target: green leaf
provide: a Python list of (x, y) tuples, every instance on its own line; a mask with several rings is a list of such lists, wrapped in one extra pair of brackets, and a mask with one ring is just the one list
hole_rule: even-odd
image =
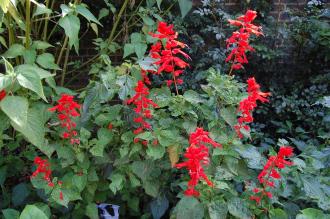
[(23, 54), (24, 62), (27, 64), (33, 64), (35, 62), (37, 53), (36, 50), (32, 49), (26, 49)]
[(204, 101), (197, 92), (192, 90), (189, 90), (185, 92), (183, 96), (185, 99), (186, 100), (191, 103), (194, 104), (196, 104), (204, 102)]
[(133, 162), (133, 163), (131, 167), (133, 172), (133, 173), (137, 175), (138, 177), (144, 181), (149, 177), (152, 171), (152, 166), (153, 166), (151, 162), (147, 161), (143, 162), (144, 161), (137, 161)]
[(2, 56), (6, 58), (15, 58), (19, 56), (22, 56), (25, 50), (25, 47), (23, 45), (19, 44), (14, 44), (10, 46), (10, 47)]
[(28, 101), (27, 99), (23, 97), (12, 96), (8, 96), (0, 102), (0, 106), (2, 110), (11, 120), (13, 122), (19, 126), (24, 126), (27, 124), (28, 110)]
[(46, 7), (44, 4), (32, 1), (34, 3), (35, 3), (37, 7), (34, 13), (33, 12), (33, 17), (40, 15), (47, 14), (51, 14), (52, 12), (52, 10)]
[(147, 50), (147, 44), (143, 43), (138, 43), (134, 44), (135, 53), (136, 53), (138, 58), (140, 59), (143, 58)]
[(77, 13), (81, 14), (84, 18), (85, 17), (90, 23), (91, 21), (98, 24), (102, 26), (102, 25), (97, 19), (84, 5), (80, 4), (81, 5), (77, 5), (76, 8)]
[(30, 90), (33, 91), (45, 101), (47, 102), (47, 100), (44, 94), (42, 83), (40, 78), (38, 74), (34, 73), (35, 74), (30, 74), (27, 72), (20, 72), (22, 73), (18, 74), (17, 79), (19, 83), (21, 86)]
[(13, 83), (13, 77), (9, 75), (6, 75), (0, 74), (0, 90), (3, 90), (8, 87)]
[(98, 20), (102, 20), (101, 19), (108, 16), (110, 12), (109, 9), (103, 8), (99, 11), (99, 13)]
[(79, 192), (83, 191), (87, 184), (87, 174), (79, 175), (75, 174), (72, 178), (72, 184), (77, 188)]
[[(42, 108), (39, 104), (34, 107), (29, 109), (27, 115), (27, 122), (23, 123), (16, 123), (16, 122), (12, 120), (12, 125), (15, 129), (23, 134), (27, 139), (30, 142), (36, 146), (42, 151), (45, 151), (44, 147), (46, 147), (45, 142), (44, 133), (45, 135), (45, 129), (44, 127), (46, 115), (48, 113), (45, 105), (44, 104)], [(17, 106), (17, 100), (16, 103), (16, 108), (22, 113), (24, 113), (25, 108)], [(27, 102), (26, 98), (24, 100)]]
[(104, 149), (106, 145), (102, 143), (99, 141), (98, 140), (95, 146), (94, 146), (89, 150), (92, 155), (96, 157), (103, 157), (104, 155)]
[(164, 196), (159, 196), (161, 197), (158, 197), (151, 202), (150, 205), (151, 212), (154, 219), (161, 219), (161, 218), (166, 212), (166, 211), (169, 207), (169, 203), (168, 199)]
[(7, 166), (3, 166), (1, 167), (0, 168), (0, 186), (3, 186), (5, 181), (7, 177)]
[(148, 146), (148, 147), (146, 152), (148, 156), (154, 159), (154, 160), (159, 159), (163, 157), (165, 153), (165, 148), (163, 146), (159, 145), (153, 146), (155, 145), (152, 145)]
[(113, 174), (110, 179), (111, 179), (112, 182), (111, 183), (109, 186), (110, 190), (115, 194), (117, 194), (115, 193), (123, 188), (124, 180), (125, 182), (125, 177), (123, 175), (116, 173), (118, 174)]
[(239, 198), (236, 197), (231, 199), (228, 202), (228, 209), (231, 215), (232, 215), (238, 218), (243, 219), (249, 219), (252, 217), (251, 213), (248, 208), (246, 204), (246, 202)]
[(176, 218), (181, 219), (200, 219), (204, 218), (204, 210), (203, 206), (197, 199), (192, 197), (188, 197), (184, 196), (178, 203), (175, 209), (175, 214)]
[(53, 55), (49, 53), (46, 53), (39, 55), (37, 58), (36, 62), (42, 67), (46, 69), (60, 70), (60, 67), (56, 64), (55, 63), (55, 59)]
[(155, 22), (151, 17), (147, 16), (142, 16), (142, 18), (145, 24), (149, 26), (153, 26), (155, 23)]
[(158, 181), (150, 181), (148, 180), (143, 182), (143, 187), (146, 193), (147, 194), (153, 197), (157, 197), (159, 193), (159, 188), (160, 186)]
[(7, 13), (9, 4), (10, 4), (10, 0), (1, 0), (0, 3), (0, 8), (4, 11), (2, 12)]
[(287, 219), (288, 217), (288, 216), (285, 211), (279, 208), (275, 208), (277, 209), (272, 209), (270, 210), (270, 214), (272, 219)]
[(79, 36), (78, 38), (80, 27), (80, 21), (78, 17), (74, 15), (68, 15), (64, 17), (63, 17), (59, 20), (59, 24), (64, 30), (67, 37), (68, 35), (69, 39), (69, 45), (71, 49), (73, 45), (75, 48), (76, 53), (78, 53), (79, 47)]
[(85, 215), (89, 217), (91, 219), (99, 219), (98, 210), (97, 205), (95, 203), (91, 203), (86, 206)]
[(6, 209), (2, 210), (2, 211), (4, 218), (5, 219), (18, 219), (20, 214), (20, 212), (14, 209)]
[(16, 206), (21, 205), (26, 199), (29, 196), (30, 192), (25, 183), (20, 183), (13, 188), (12, 201), (15, 207)]
[(228, 108), (223, 108), (220, 110), (220, 114), (221, 116), (229, 125), (233, 127), (233, 126), (237, 124), (237, 122), (236, 109), (232, 107), (226, 107)]
[(38, 50), (44, 50), (48, 48), (53, 47), (52, 45), (47, 42), (41, 41), (33, 41), (33, 43), (31, 47)]
[(26, 205), (19, 218), (20, 219), (48, 219), (48, 218), (44, 212), (40, 209), (34, 205)]
[(179, 5), (181, 13), (182, 18), (184, 18), (192, 8), (192, 1), (190, 0), (179, 0)]
[(306, 208), (308, 209), (301, 210), (302, 214), (298, 214), (296, 218), (297, 219), (324, 219), (329, 218), (330, 215), (326, 214), (328, 215), (324, 214), (321, 210), (310, 208)]
[(220, 201), (215, 201), (208, 204), (208, 210), (210, 218), (211, 219), (226, 219), (227, 217), (228, 209), (226, 204)]
[(134, 44), (132, 44), (128, 43), (124, 45), (124, 53), (123, 58), (125, 58), (130, 55), (134, 53), (135, 51), (135, 49)]
[(156, 0), (158, 8), (161, 9), (160, 7), (161, 7), (162, 0)]
[(42, 69), (35, 65), (25, 64), (24, 64), (16, 67), (15, 70), (17, 74), (23, 73), (28, 74), (36, 74), (38, 75), (40, 79), (48, 78), (54, 76), (51, 73), (43, 69)]

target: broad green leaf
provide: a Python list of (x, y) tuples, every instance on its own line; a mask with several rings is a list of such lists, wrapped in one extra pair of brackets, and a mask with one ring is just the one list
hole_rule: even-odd
[(102, 8), (99, 12), (98, 20), (100, 20), (105, 17), (107, 17), (110, 13), (109, 9), (105, 8)]
[(1, 167), (0, 168), (0, 186), (4, 186), (3, 185), (7, 177), (7, 166), (3, 166)]
[(64, 17), (70, 13), (74, 12), (73, 11), (73, 9), (72, 8), (67, 6), (68, 5), (62, 4), (61, 3), (60, 7), (62, 11), (62, 17)]
[(184, 18), (192, 8), (192, 1), (190, 0), (177, 0), (179, 1), (179, 5), (181, 13), (182, 18)]
[(37, 58), (36, 62), (42, 67), (46, 69), (60, 70), (59, 66), (55, 63), (55, 59), (53, 55), (49, 53), (46, 53), (39, 55)]
[(192, 90), (189, 90), (185, 92), (183, 96), (184, 98), (184, 99), (193, 104), (197, 104), (205, 101), (203, 101), (203, 100), (197, 92)]
[(6, 58), (15, 58), (19, 56), (22, 56), (25, 50), (25, 47), (23, 45), (19, 44), (14, 44), (10, 46), (10, 47), (2, 56)]
[(156, 0), (158, 8), (161, 9), (160, 7), (161, 7), (162, 0)]
[(83, 191), (87, 184), (87, 174), (79, 175), (75, 174), (72, 178), (72, 184), (77, 188), (79, 192)]
[(24, 126), (27, 124), (28, 112), (28, 101), (27, 99), (23, 97), (12, 96), (8, 96), (0, 102), (0, 106), (2, 110), (11, 120), (13, 122), (19, 126)]
[(102, 143), (99, 141), (98, 141), (95, 146), (94, 146), (89, 150), (92, 155), (96, 157), (103, 157), (104, 155), (104, 149), (106, 145)]
[(136, 53), (138, 58), (141, 59), (143, 58), (146, 52), (147, 48), (147, 44), (143, 43), (135, 43), (134, 46), (135, 53)]
[(91, 219), (99, 219), (98, 210), (97, 205), (95, 203), (91, 203), (86, 206), (85, 215), (89, 217)]
[(169, 203), (168, 199), (164, 196), (159, 196), (161, 197), (158, 197), (152, 201), (151, 200), (150, 206), (151, 212), (154, 219), (161, 219), (161, 218), (166, 212), (169, 207)]
[(13, 188), (12, 199), (12, 201), (15, 207), (16, 206), (21, 205), (29, 195), (30, 193), (29, 189), (28, 189), (26, 184), (25, 183), (21, 183), (17, 185)]
[(38, 67), (37, 65), (23, 64), (24, 65), (20, 65), (15, 68), (15, 71), (17, 74), (21, 73), (30, 74), (36, 74), (38, 75), (40, 79), (48, 78), (54, 76), (51, 73), (45, 70)]
[(6, 75), (0, 74), (0, 90), (3, 90), (8, 87), (13, 83), (13, 77), (9, 75)]
[(302, 214), (298, 214), (296, 218), (297, 219), (326, 219), (330, 217), (330, 216), (328, 213), (327, 215), (325, 214), (320, 210), (312, 208), (307, 208), (303, 210), (301, 210)]
[(40, 209), (34, 205), (26, 205), (19, 218), (20, 219), (48, 219), (47, 215)]
[(32, 49), (25, 49), (23, 53), (24, 63), (28, 64), (32, 64), (35, 63), (36, 58), (37, 54), (36, 50)]
[(10, 0), (1, 0), (0, 2), (0, 6), (4, 13), (7, 13), (9, 4), (10, 4)]
[(158, 159), (162, 158), (164, 156), (165, 152), (165, 148), (163, 146), (159, 145), (152, 145), (148, 146), (148, 147), (146, 152), (148, 156), (155, 160)]
[(228, 201), (228, 209), (231, 215), (232, 215), (238, 218), (245, 219), (249, 219), (252, 217), (251, 213), (248, 208), (245, 201), (239, 198), (235, 197)]
[(76, 11), (84, 17), (90, 22), (92, 21), (93, 22), (98, 24), (102, 26), (102, 25), (97, 19), (84, 5), (81, 4), (76, 6)]
[(204, 208), (202, 204), (195, 198), (191, 197), (188, 197), (184, 196), (178, 203), (175, 209), (175, 214), (176, 218), (185, 219), (200, 219), (204, 218)]
[(14, 209), (6, 209), (2, 210), (2, 211), (4, 218), (5, 219), (18, 219), (20, 214), (20, 212)]
[(150, 175), (152, 171), (152, 167), (153, 167), (152, 163), (148, 161), (136, 161), (134, 162), (133, 163), (131, 167), (133, 172), (133, 173), (137, 175), (142, 181), (146, 181), (147, 179)]
[(36, 5), (36, 9), (34, 13), (33, 12), (33, 17), (40, 15), (47, 14), (51, 14), (52, 12), (52, 10), (46, 7), (44, 4), (36, 2), (37, 1), (31, 1)]
[(253, 169), (262, 169), (262, 165), (263, 158), (259, 151), (258, 152), (257, 148), (251, 145), (243, 145), (245, 146), (237, 147), (235, 148), (237, 152), (241, 155), (241, 157), (245, 158), (247, 162), (249, 167)]
[[(52, 190), (51, 197), (57, 203), (63, 206), (67, 207), (69, 202), (72, 201), (80, 200), (82, 199), (79, 193), (79, 192), (76, 191), (72, 189), (67, 189), (56, 187), (56, 188)], [(61, 191), (63, 195), (63, 200), (60, 199), (60, 195)]]
[[(45, 127), (44, 127), (46, 115), (48, 113), (45, 105), (44, 104), (42, 108), (39, 104), (34, 107), (29, 109), (27, 115), (27, 122), (23, 123), (17, 123), (14, 121), (12, 121), (12, 125), (15, 129), (23, 134), (27, 139), (30, 142), (37, 147), (42, 151), (44, 151), (44, 147), (46, 147), (45, 143), (46, 143), (44, 138), (45, 132)], [(17, 107), (17, 100), (16, 102), (16, 108), (18, 108), (18, 112), (21, 108), (21, 113), (23, 112), (22, 107)]]
[(142, 43), (143, 41), (144, 36), (140, 33), (136, 32), (132, 33), (130, 37), (131, 39), (131, 43), (134, 44), (138, 43)]
[(272, 219), (288, 219), (288, 216), (285, 211), (279, 208), (274, 209), (270, 210), (270, 214)]
[(78, 17), (71, 14), (61, 18), (59, 21), (59, 25), (64, 29), (66, 36), (70, 37), (69, 38), (69, 43), (70, 49), (73, 45), (75, 47), (76, 53), (78, 53), (79, 47), (79, 38), (78, 38), (80, 27), (80, 21)]
[(210, 218), (211, 219), (226, 219), (227, 217), (228, 209), (226, 204), (220, 201), (213, 201), (215, 202), (210, 202), (208, 205), (208, 210)]
[(47, 100), (44, 94), (42, 83), (40, 78), (38, 74), (34, 73), (35, 74), (30, 74), (27, 72), (20, 72), (22, 73), (18, 74), (17, 79), (20, 85), (23, 87), (35, 92), (38, 95), (45, 101), (47, 102)]
[(135, 49), (134, 44), (132, 44), (128, 43), (124, 45), (124, 53), (123, 58), (125, 58), (130, 55), (134, 53), (135, 51)]
[(233, 127), (233, 126), (238, 123), (237, 122), (236, 109), (232, 107), (227, 107), (229, 108), (224, 108), (220, 109), (220, 114), (223, 119), (231, 126)]
[(143, 187), (146, 193), (147, 194), (153, 197), (157, 197), (159, 194), (159, 188), (160, 186), (158, 181), (150, 181), (148, 180), (143, 182)]
[(155, 22), (151, 17), (147, 16), (142, 16), (142, 18), (145, 24), (149, 26), (153, 26), (155, 23)]
[(38, 50), (43, 50), (48, 48), (53, 47), (52, 45), (47, 42), (41, 41), (33, 41), (33, 42), (31, 47)]
[(116, 173), (117, 174), (113, 174), (110, 179), (111, 180), (111, 184), (109, 186), (110, 190), (115, 194), (117, 194), (115, 193), (123, 188), (123, 185), (125, 181), (125, 177), (123, 175)]
[(13, 67), (10, 62), (8, 62), (3, 56), (3, 60), (5, 65), (6, 74), (12, 75), (16, 75)]

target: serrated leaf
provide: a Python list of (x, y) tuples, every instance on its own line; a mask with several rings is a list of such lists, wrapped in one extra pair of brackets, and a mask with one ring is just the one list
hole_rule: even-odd
[(89, 217), (91, 219), (99, 219), (98, 210), (97, 205), (95, 203), (91, 203), (86, 206), (85, 215)]
[(77, 16), (69, 14), (69, 15), (66, 16), (61, 18), (59, 21), (59, 25), (64, 29), (66, 36), (70, 37), (69, 38), (69, 45), (71, 49), (73, 45), (75, 48), (76, 53), (78, 53), (79, 47), (79, 40), (80, 22), (79, 18)]
[(15, 58), (19, 56), (22, 56), (25, 50), (25, 47), (23, 45), (19, 44), (14, 44), (10, 46), (10, 47), (2, 56), (6, 58)]
[(132, 44), (128, 43), (124, 45), (124, 53), (123, 58), (125, 58), (130, 55), (134, 53), (135, 52), (135, 48), (134, 44)]
[(11, 120), (12, 121), (19, 126), (25, 126), (27, 122), (28, 112), (28, 101), (26, 98), (22, 97), (12, 96), (8, 96), (0, 102), (0, 106), (2, 110)]
[(237, 122), (236, 110), (237, 109), (233, 108), (227, 107), (229, 108), (221, 108), (220, 110), (220, 114), (223, 119), (231, 126), (233, 127), (233, 126), (238, 123)]
[(227, 217), (228, 209), (226, 204), (220, 201), (215, 201), (208, 204), (208, 210), (210, 218), (211, 219), (226, 219)]
[(34, 205), (26, 205), (19, 218), (20, 219), (37, 219), (35, 218), (42, 219), (48, 219), (47, 215), (40, 209)]
[(87, 184), (87, 174), (79, 175), (75, 174), (72, 178), (72, 184), (77, 188), (79, 192), (83, 191)]
[(192, 1), (190, 0), (177, 0), (179, 1), (179, 5), (181, 13), (182, 18), (184, 18), (192, 8)]
[(25, 64), (21, 65), (20, 65), (15, 68), (15, 72), (18, 74), (22, 73), (31, 74), (36, 74), (38, 75), (40, 79), (48, 78), (54, 76), (51, 73), (43, 69), (42, 69), (35, 65)]
[(184, 196), (178, 203), (175, 209), (175, 214), (176, 218), (185, 219), (200, 219), (204, 218), (204, 208), (202, 204), (195, 198), (191, 197), (188, 197)]
[(138, 58), (141, 59), (143, 58), (146, 52), (147, 48), (147, 44), (143, 43), (135, 43), (134, 46), (135, 53), (136, 53)]
[(113, 174), (110, 179), (111, 179), (111, 184), (109, 186), (110, 190), (115, 194), (117, 194), (115, 193), (123, 188), (124, 180), (125, 182), (125, 177), (123, 175), (116, 173), (118, 174)]
[(162, 158), (164, 156), (165, 152), (165, 148), (163, 146), (159, 145), (152, 145), (148, 146), (148, 147), (146, 152), (148, 156), (155, 160), (158, 159)]
[(2, 210), (2, 211), (4, 218), (5, 219), (18, 219), (20, 214), (20, 212), (14, 209), (6, 209)]
[(80, 4), (76, 6), (76, 11), (84, 17), (90, 22), (92, 21), (93, 22), (98, 24), (102, 26), (102, 25), (92, 13), (84, 6)]
[(151, 212), (154, 219), (161, 219), (161, 218), (166, 212), (166, 211), (169, 207), (169, 203), (168, 199), (164, 196), (159, 196), (161, 197), (158, 197), (152, 201), (151, 200), (150, 206)]
[(40, 77), (36, 74), (30, 74), (26, 72), (21, 72), (23, 73), (18, 74), (17, 79), (19, 83), (21, 86), (30, 90), (33, 91), (45, 101), (47, 102), (47, 100), (44, 94), (42, 83)]
[(59, 70), (60, 70), (60, 67), (55, 63), (55, 59), (53, 55), (49, 53), (44, 53), (40, 55), (39, 55), (36, 60), (37, 63), (42, 67), (46, 69)]
[(230, 199), (228, 202), (228, 209), (231, 215), (232, 215), (238, 218), (245, 219), (250, 219), (252, 215), (246, 204), (246, 202), (239, 198), (235, 198), (237, 197)]

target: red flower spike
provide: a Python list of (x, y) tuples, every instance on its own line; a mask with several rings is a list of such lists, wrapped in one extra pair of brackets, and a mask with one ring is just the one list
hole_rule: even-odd
[(33, 178), (41, 174), (43, 175), (43, 179), (47, 182), (48, 186), (53, 187), (54, 185), (51, 180), (51, 175), (52, 173), (49, 162), (45, 159), (44, 161), (43, 159), (39, 157), (35, 157), (34, 162), (34, 163), (37, 167), (37, 169), (32, 173), (31, 178)]
[(7, 94), (5, 90), (1, 90), (0, 93), (0, 101), (1, 101), (5, 98)]
[[(177, 41), (178, 33), (173, 30), (173, 25), (169, 25), (164, 22), (159, 22), (157, 30), (158, 33), (150, 33), (151, 36), (160, 40), (151, 47), (150, 54), (151, 57), (157, 60), (154, 64), (159, 66), (157, 72), (151, 72), (155, 74), (160, 74), (164, 72), (172, 75), (172, 80), (167, 80), (167, 86), (175, 85), (178, 94), (177, 85), (182, 84), (183, 80), (177, 78), (182, 74), (184, 69), (190, 65), (178, 56), (178, 55), (182, 56), (186, 59), (190, 59), (189, 55), (180, 50), (187, 47), (187, 45), (181, 42)], [(166, 40), (165, 47), (161, 42), (164, 38)]]
[(188, 183), (188, 188), (184, 194), (188, 196), (199, 196), (200, 194), (195, 188), (200, 180), (202, 179), (212, 188), (213, 184), (208, 178), (204, 171), (203, 166), (209, 165), (209, 148), (204, 144), (209, 144), (215, 147), (221, 147), (221, 144), (214, 141), (209, 137), (209, 133), (201, 128), (197, 128), (195, 132), (190, 134), (189, 142), (190, 146), (186, 150), (184, 157), (187, 158), (187, 161), (177, 164), (176, 163), (176, 168), (188, 168), (189, 172), (190, 179)]
[(259, 183), (264, 187), (260, 188), (254, 188), (252, 191), (257, 194), (255, 196), (251, 196), (250, 199), (256, 201), (258, 205), (264, 196), (265, 197), (272, 198), (272, 193), (266, 190), (267, 188), (271, 187), (275, 187), (275, 180), (277, 180), (281, 178), (281, 176), (279, 172), (277, 172), (281, 169), (286, 168), (284, 167), (293, 165), (293, 163), (284, 159), (294, 156), (293, 152), (293, 148), (289, 146), (282, 146), (276, 156), (270, 156), (263, 169), (258, 176)]
[(239, 138), (243, 138), (243, 134), (241, 132), (241, 128), (242, 128), (248, 131), (250, 130), (250, 127), (245, 124), (253, 122), (253, 114), (252, 116), (253, 111), (257, 106), (257, 102), (258, 100), (262, 102), (266, 102), (270, 101), (266, 98), (272, 94), (268, 93), (265, 93), (260, 91), (260, 86), (255, 80), (255, 78), (249, 78), (247, 81), (248, 87), (247, 89), (248, 93), (248, 97), (242, 100), (239, 104), (238, 110), (241, 114), (241, 116), (238, 120), (238, 124), (234, 126), (234, 128)]
[(53, 112), (57, 111), (59, 113), (58, 116), (59, 121), (60, 119), (61, 127), (62, 127), (66, 129), (67, 130), (63, 132), (62, 137), (65, 139), (70, 139), (70, 143), (73, 144), (78, 144), (80, 143), (79, 139), (75, 139), (74, 137), (77, 136), (77, 132), (74, 130), (72, 130), (76, 127), (76, 123), (71, 120), (73, 117), (77, 117), (81, 115), (76, 111), (80, 109), (80, 105), (74, 101), (74, 97), (70, 95), (66, 94), (62, 94), (60, 99), (58, 101), (58, 105), (48, 109), (49, 111)]
[(112, 130), (113, 128), (113, 124), (111, 123), (109, 123), (108, 128), (107, 126), (108, 130)]
[(232, 62), (231, 70), (238, 70), (243, 68), (243, 64), (249, 63), (246, 56), (246, 52), (255, 50), (249, 45), (249, 39), (252, 34), (258, 36), (263, 35), (262, 31), (260, 26), (257, 26), (252, 23), (257, 16), (257, 12), (250, 10), (248, 10), (245, 15), (238, 17), (237, 20), (228, 20), (229, 24), (233, 26), (240, 27), (239, 31), (235, 31), (230, 38), (227, 39), (227, 49), (231, 48), (231, 52), (226, 59), (226, 62)]
[(139, 115), (134, 120), (135, 124), (136, 123), (140, 126), (132, 132), (136, 135), (142, 133), (143, 131), (147, 129), (151, 129), (151, 125), (147, 122), (144, 120), (152, 118), (152, 115), (150, 109), (151, 107), (156, 108), (159, 106), (146, 96), (150, 95), (149, 94), (149, 90), (141, 80), (139, 80), (135, 88), (136, 94), (131, 98), (127, 100), (127, 104), (131, 104), (135, 105), (134, 111)]
[(64, 200), (63, 193), (64, 192), (60, 191), (60, 197), (59, 195), (60, 200), (64, 201), (62, 200)]

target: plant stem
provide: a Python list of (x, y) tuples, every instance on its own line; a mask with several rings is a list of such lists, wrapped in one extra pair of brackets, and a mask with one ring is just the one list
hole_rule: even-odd
[(113, 39), (115, 32), (119, 23), (121, 17), (123, 13), (126, 8), (129, 1), (130, 0), (125, 0), (125, 1), (122, 6), (119, 12), (114, 25), (112, 28), (110, 35), (108, 39), (108, 43), (111, 43)]
[(63, 67), (63, 71), (62, 73), (60, 85), (62, 86), (64, 85), (65, 77), (67, 71), (67, 67), (70, 51), (70, 50), (68, 47), (66, 51), (65, 59)]
[(25, 47), (28, 49), (30, 46), (30, 41), (31, 25), (31, 16), (30, 18), (31, 10), (31, 4), (30, 0), (26, 0), (26, 24), (25, 39), (26, 43)]
[(68, 42), (68, 36), (66, 36), (64, 40), (64, 42), (59, 54), (56, 64), (59, 65), (60, 62), (62, 58), (63, 54), (64, 51), (67, 46)]
[(229, 76), (233, 75), (232, 74), (233, 69), (233, 65), (232, 64), (230, 71), (229, 72)]

